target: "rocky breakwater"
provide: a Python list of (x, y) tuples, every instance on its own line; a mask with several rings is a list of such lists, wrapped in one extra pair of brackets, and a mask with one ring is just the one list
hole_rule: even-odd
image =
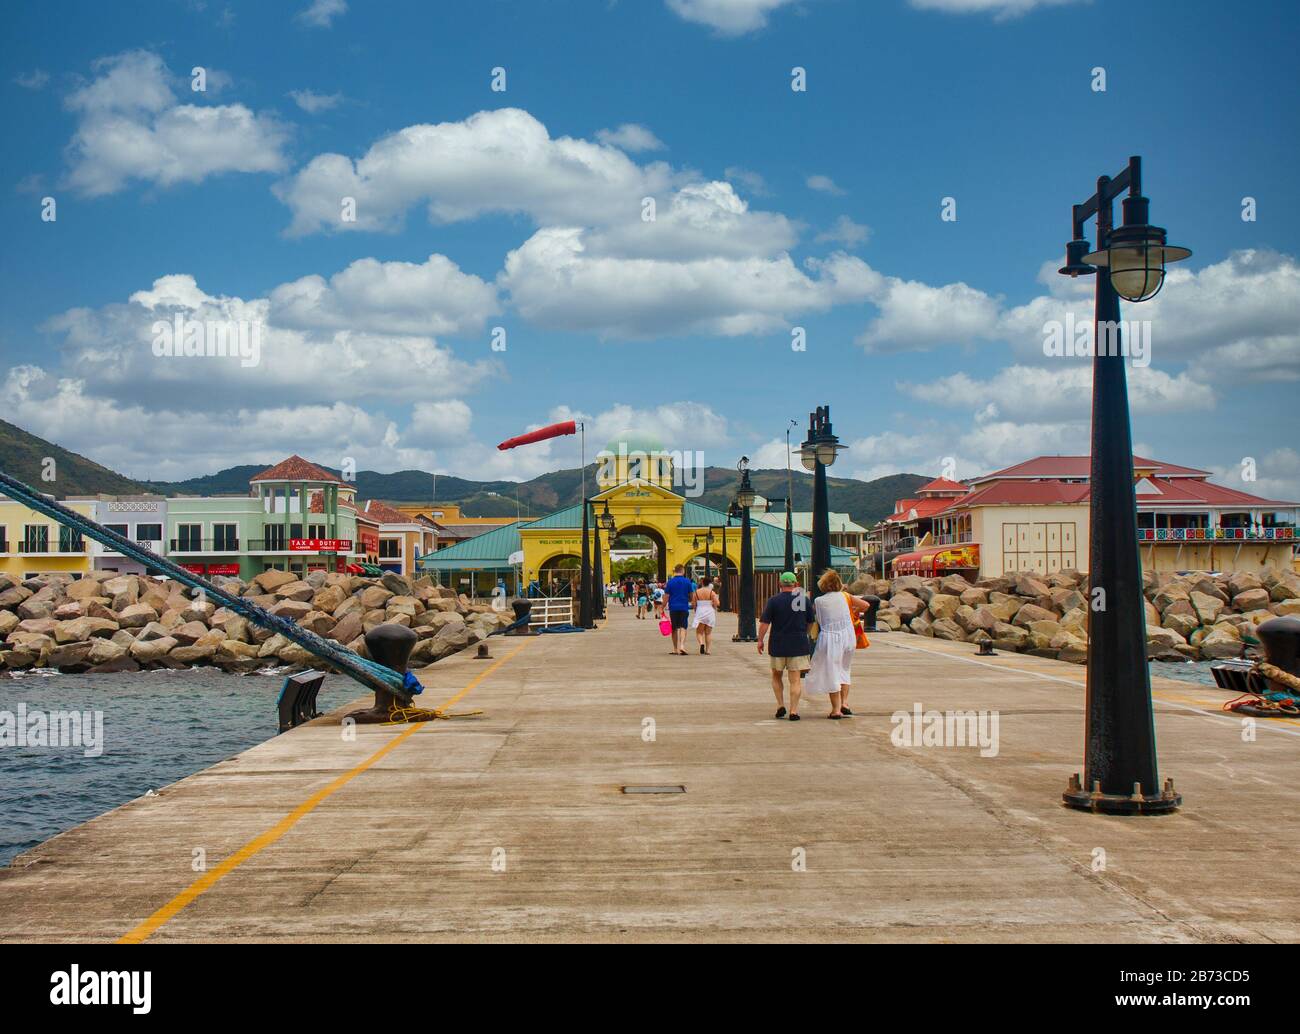
[[(897, 631), (962, 642), (992, 642), (997, 650), (1023, 652), (1081, 664), (1087, 659), (1089, 606), (1092, 599), (1086, 575), (1068, 569), (1050, 575), (1012, 574), (970, 582), (959, 576), (936, 578), (906, 576), (885, 580), (861, 577), (849, 589), (858, 594), (873, 593), (882, 599), (877, 624)], [(1300, 615), (1300, 575), (1285, 569), (1269, 569), (1262, 572), (1143, 574), (1148, 658), (1162, 661), (1213, 660), (1256, 655), (1250, 643), (1260, 622), (1280, 615)]]
[[(18, 582), (0, 573), (0, 672), (52, 667), (66, 673), (131, 671), (211, 665), (240, 674), (285, 665), (322, 668), (322, 663), (296, 643), (257, 625), (174, 581), (95, 571), (78, 579), (62, 574), (44, 575)], [(364, 633), (385, 622), (410, 626), (420, 637), (409, 662), (416, 668), (478, 643), (494, 631), (511, 623), (514, 617), (435, 585), (426, 576), (410, 580), (390, 572), (379, 579), (315, 571), (302, 580), (287, 572), (267, 571), (247, 583), (234, 578), (216, 578), (218, 586), (366, 657)]]

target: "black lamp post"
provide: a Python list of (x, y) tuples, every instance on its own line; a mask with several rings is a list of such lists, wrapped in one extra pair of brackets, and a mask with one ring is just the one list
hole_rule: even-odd
[[(594, 564), (593, 591), (594, 615), (595, 619), (604, 619), (606, 615), (606, 596), (603, 563), (603, 553), (600, 534), (602, 527), (612, 534), (614, 519), (608, 508), (608, 501), (604, 501), (604, 511), (596, 518), (594, 530), (594, 549), (595, 553)], [(609, 541), (613, 541), (611, 536)]]
[[(706, 531), (703, 539), (705, 547), (703, 555), (705, 560), (705, 577), (711, 577), (711, 572), (709, 552), (714, 541), (714, 537), (711, 526)], [(693, 548), (698, 549), (700, 545), (701, 539), (698, 534), (693, 537)]]
[(788, 494), (784, 499), (768, 497), (765, 509), (767, 513), (771, 513), (771, 504), (775, 502), (784, 503), (786, 521), (785, 526), (784, 562), (783, 571), (788, 571), (793, 573), (795, 560), (792, 520), (792, 503), (791, 498)]
[(805, 468), (814, 473), (814, 487), (812, 529), (812, 548), (810, 578), (810, 594), (815, 597), (820, 594), (816, 586), (817, 580), (831, 565), (828, 496), (826, 478), (826, 468), (834, 463), (839, 452), (844, 448), (833, 433), (827, 405), (819, 407), (810, 414), (808, 436), (800, 448), (801, 460)]
[(592, 571), (590, 556), (589, 524), (588, 517), (590, 500), (584, 498), (582, 502), (582, 533), (579, 598), (579, 626), (585, 629), (594, 628), (593, 601), (591, 589)]
[(732, 640), (739, 642), (756, 642), (753, 556), (750, 521), (750, 507), (754, 504), (755, 493), (749, 477), (748, 458), (743, 456), (737, 465), (742, 478), (733, 503), (741, 513), (741, 551), (740, 596), (738, 604), (738, 631)]
[[(1165, 264), (1189, 257), (1188, 249), (1167, 246), (1165, 230), (1148, 224), (1148, 200), (1141, 195), (1141, 158), (1133, 157), (1117, 178), (1100, 177), (1095, 195), (1073, 208), (1072, 231), (1061, 274), (1073, 277), (1097, 274), (1095, 300), (1090, 492), (1090, 582), (1095, 604), (1089, 608), (1084, 779), (1074, 774), (1062, 798), (1070, 807), (1114, 814), (1169, 812), (1182, 804), (1169, 779), (1162, 788), (1159, 782), (1146, 645), (1142, 575), (1138, 544), (1130, 417), (1119, 325), (1121, 296), (1135, 303), (1153, 298), (1163, 285)], [(1089, 254), (1083, 225), (1097, 215), (1097, 249)], [(1127, 189), (1121, 228), (1113, 228), (1113, 201)]]

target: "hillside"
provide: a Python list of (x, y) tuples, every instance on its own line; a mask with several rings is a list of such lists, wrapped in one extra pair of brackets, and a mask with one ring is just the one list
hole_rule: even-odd
[[(147, 486), (117, 473), (84, 457), (66, 450), (0, 419), (0, 468), (12, 476), (57, 497), (101, 494), (136, 494), (151, 491)], [(44, 481), (42, 477), (46, 458), (53, 458), (55, 481)]]
[[(401, 502), (459, 502), (468, 516), (539, 516), (580, 501), (582, 479), (579, 467), (546, 473), (525, 482), (494, 481), (480, 482), (446, 475), (435, 478), (426, 471), (407, 470), (388, 473), (357, 471), (356, 484), (359, 498)], [(41, 486), (42, 459), (54, 457), (58, 478), (47, 490), (57, 495), (155, 493), (165, 495), (218, 495), (246, 493), (249, 479), (267, 465), (245, 464), (178, 482), (135, 481), (0, 420), (0, 466), (17, 478)], [(828, 492), (831, 511), (849, 513), (856, 522), (868, 526), (891, 512), (895, 499), (909, 495), (928, 478), (913, 474), (897, 474), (866, 482), (846, 478), (828, 477)], [(707, 467), (700, 503), (725, 510), (736, 489), (739, 474), (732, 468)], [(766, 497), (784, 497), (786, 490), (785, 470), (758, 470), (750, 474), (757, 493)], [(800, 469), (793, 474), (793, 509), (811, 510), (813, 477)], [(596, 464), (590, 464), (587, 473), (588, 490), (594, 489)], [(337, 475), (339, 470), (320, 464)]]

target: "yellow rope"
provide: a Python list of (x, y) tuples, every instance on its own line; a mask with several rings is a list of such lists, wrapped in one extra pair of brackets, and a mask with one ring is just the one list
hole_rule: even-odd
[(395, 705), (389, 710), (389, 720), (383, 724), (391, 725), (408, 723), (416, 721), (439, 720), (446, 720), (475, 717), (483, 714), (483, 710), (478, 710), (462, 712), (445, 712), (438, 708), (428, 709), (410, 706), (406, 707), (399, 707)]
[(1256, 667), (1260, 674), (1270, 680), (1280, 682), (1294, 690), (1300, 690), (1300, 677), (1295, 676), (1276, 666), (1264, 661), (1257, 661)]

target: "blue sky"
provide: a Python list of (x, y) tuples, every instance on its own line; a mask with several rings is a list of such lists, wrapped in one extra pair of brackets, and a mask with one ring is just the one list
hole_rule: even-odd
[[(1137, 447), (1273, 498), (1300, 498), (1297, 397), (1300, 380), (1300, 215), (1294, 195), (1300, 132), (1294, 74), (1300, 15), (1291, 3), (986, 0), (643, 0), (460, 4), (153, 0), (129, 5), (33, 4), (8, 12), (0, 78), (9, 144), (1, 155), (0, 402), (8, 420), (134, 476), (181, 477), (296, 453), (385, 471), (413, 467), (474, 477), (525, 477), (578, 460), (572, 441), (501, 455), (496, 441), (549, 421), (580, 414), (599, 443), (630, 429), (728, 466), (743, 452), (781, 466), (785, 423), (826, 402), (849, 449), (836, 472), (870, 476), (901, 470), (936, 473), (948, 457), (964, 477), (1037, 455), (1087, 450), (1088, 361), (1042, 355), (1043, 322), (1091, 312), (1091, 284), (1057, 278), (1072, 205), (1141, 153), (1153, 220), (1193, 251), (1154, 302), (1126, 307), (1125, 318), (1151, 320), (1151, 364), (1130, 371)], [(153, 324), (174, 317), (259, 323), (260, 363), (152, 354)], [(1255, 457), (1259, 482), (1240, 485), (1240, 461)], [(356, 198), (357, 221), (341, 222), (342, 197)], [(791, 327), (805, 328), (807, 351), (791, 349)], [(939, 218), (943, 197), (956, 199), (956, 221)], [(807, 91), (791, 90), (793, 67), (806, 69)], [(1256, 198), (1257, 219), (1242, 221), (1242, 198)], [(493, 327), (506, 330), (505, 352), (491, 350)], [(206, 91), (192, 90), (192, 68), (205, 69)], [(643, 222), (643, 197), (655, 198), (656, 220)], [(1093, 90), (1093, 68), (1105, 69), (1106, 91)]]

